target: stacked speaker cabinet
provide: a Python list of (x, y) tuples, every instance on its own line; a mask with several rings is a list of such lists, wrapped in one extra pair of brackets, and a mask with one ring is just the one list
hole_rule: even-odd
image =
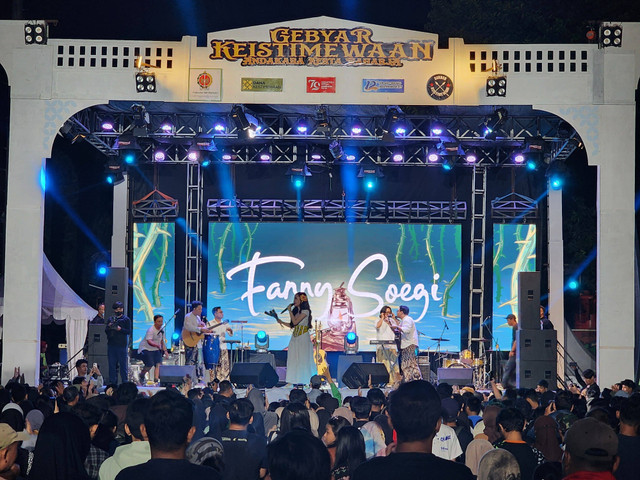
[(520, 329), (529, 330), (541, 330), (539, 315), (540, 299), (540, 272), (520, 272), (518, 275), (518, 321)]
[(383, 363), (357, 363), (352, 363), (343, 374), (342, 381), (348, 388), (355, 389), (361, 387), (367, 388), (370, 380), (372, 386), (377, 387), (385, 386), (389, 381), (389, 373)]
[(114, 315), (112, 306), (115, 301), (123, 302), (125, 315), (128, 313), (128, 268), (124, 267), (108, 267), (105, 283), (105, 319), (107, 319)]
[(555, 386), (556, 380), (557, 336), (555, 330), (520, 330), (517, 332), (516, 383), (519, 388), (535, 388), (539, 381), (543, 379), (549, 382), (550, 386)]
[(245, 386), (251, 384), (258, 388), (271, 388), (276, 386), (279, 380), (278, 375), (270, 363), (235, 363), (230, 373), (230, 381), (238, 386)]
[[(89, 365), (89, 371), (94, 363), (97, 364), (105, 381), (109, 378), (108, 358), (107, 347), (107, 338), (104, 324), (89, 324), (87, 335), (87, 358)], [(77, 359), (81, 357), (76, 357)]]

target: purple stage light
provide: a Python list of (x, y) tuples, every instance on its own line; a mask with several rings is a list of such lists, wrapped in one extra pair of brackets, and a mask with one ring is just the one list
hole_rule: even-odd
[(308, 130), (308, 129), (307, 125), (301, 124), (299, 124), (296, 128), (297, 132), (301, 134), (306, 134)]
[(267, 152), (262, 152), (259, 157), (261, 161), (265, 162), (271, 160), (271, 154)]
[(353, 135), (360, 135), (362, 132), (362, 127), (358, 126), (353, 126), (351, 129), (352, 136)]
[(475, 153), (471, 152), (470, 152), (466, 155), (465, 159), (467, 163), (474, 163), (477, 161), (477, 157)]
[(404, 157), (405, 156), (401, 153), (395, 153), (392, 158), (394, 162), (399, 162), (403, 161)]
[(171, 133), (173, 129), (173, 125), (169, 123), (163, 123), (160, 127), (163, 133)]
[(354, 161), (356, 158), (357, 157), (353, 154), (346, 154), (346, 160), (350, 161)]
[(112, 121), (106, 120), (102, 122), (101, 127), (103, 131), (113, 131), (114, 127), (114, 125)]
[(226, 131), (226, 126), (222, 123), (219, 122), (214, 125), (214, 131), (220, 133), (222, 133)]
[(525, 159), (525, 158), (524, 154), (520, 153), (514, 155), (514, 161), (515, 163), (520, 164), (524, 163)]
[(157, 162), (161, 162), (165, 160), (166, 158), (166, 154), (165, 152), (161, 150), (158, 150), (154, 152), (154, 160)]
[(232, 155), (229, 153), (224, 153), (221, 158), (222, 158), (223, 161), (230, 161), (232, 159)]
[(434, 152), (430, 152), (432, 153), (429, 153), (427, 158), (429, 162), (435, 163), (433, 162), (438, 162), (439, 158), (439, 157), (438, 153)]
[(403, 126), (398, 126), (395, 130), (395, 135), (400, 136), (402, 136), (406, 135), (407, 131), (405, 127)]
[(197, 161), (199, 156), (199, 153), (196, 151), (190, 151), (187, 156), (187, 158), (191, 161)]
[(311, 155), (311, 159), (317, 161), (322, 160), (323, 157), (322, 156), (320, 153), (314, 153)]

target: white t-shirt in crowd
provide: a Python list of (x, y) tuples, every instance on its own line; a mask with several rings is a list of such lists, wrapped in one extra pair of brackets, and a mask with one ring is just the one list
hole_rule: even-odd
[(448, 460), (454, 460), (463, 453), (458, 439), (454, 429), (446, 425), (442, 424), (433, 441), (432, 446), (432, 453), (436, 456)]

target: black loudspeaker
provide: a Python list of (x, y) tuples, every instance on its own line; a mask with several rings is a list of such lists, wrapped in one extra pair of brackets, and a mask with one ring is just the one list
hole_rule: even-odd
[(272, 353), (264, 353), (250, 352), (245, 352), (245, 355), (249, 353), (248, 358), (250, 363), (267, 363), (272, 366), (274, 370), (276, 366), (275, 359), (275, 355)]
[(369, 375), (371, 378), (371, 385), (375, 387), (385, 386), (389, 381), (389, 373), (383, 363), (352, 363), (345, 372), (342, 377), (342, 381), (348, 388), (355, 389), (362, 387), (368, 388), (369, 382)]
[(105, 319), (107, 319), (114, 315), (112, 306), (115, 301), (123, 302), (125, 315), (127, 315), (128, 309), (128, 268), (124, 267), (108, 267), (105, 282)]
[(438, 383), (447, 383), (451, 385), (465, 386), (473, 383), (473, 368), (438, 368)]
[(518, 320), (520, 329), (541, 330), (539, 309), (540, 305), (540, 280), (541, 282), (540, 272), (518, 272)]
[(338, 357), (337, 375), (336, 377), (338, 381), (338, 387), (344, 387), (345, 385), (342, 379), (343, 379), (344, 374), (352, 363), (363, 363), (363, 356), (354, 354), (343, 354)]
[(235, 363), (230, 374), (230, 381), (238, 386), (251, 384), (258, 388), (271, 388), (276, 386), (279, 380), (278, 376), (274, 368), (268, 363)]
[(179, 385), (184, 383), (184, 376), (189, 375), (193, 381), (193, 385), (197, 382), (196, 369), (196, 365), (162, 365), (160, 368), (160, 384), (164, 386)]
[(516, 383), (518, 388), (535, 388), (540, 380), (544, 379), (549, 383), (550, 389), (555, 389), (557, 374), (557, 365), (555, 357), (553, 361), (525, 361), (517, 360), (516, 373)]
[(104, 324), (91, 324), (88, 326), (87, 341), (87, 353), (89, 356), (94, 355), (107, 355), (107, 337)]
[(517, 359), (522, 362), (535, 361), (548, 361), (555, 362), (557, 358), (557, 332), (554, 330), (519, 330), (516, 332), (517, 344)]

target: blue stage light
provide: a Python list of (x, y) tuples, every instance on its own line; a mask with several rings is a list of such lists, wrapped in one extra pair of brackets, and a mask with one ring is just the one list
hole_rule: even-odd
[(576, 290), (579, 286), (578, 280), (572, 279), (567, 283), (567, 288), (571, 290)]
[(172, 340), (178, 340), (180, 338), (180, 334), (176, 332), (175, 331), (172, 335)]
[(537, 166), (537, 162), (535, 160), (529, 159), (526, 163), (526, 168), (531, 171), (532, 171), (536, 170)]
[(133, 165), (135, 162), (136, 157), (135, 153), (131, 152), (127, 152), (124, 156), (124, 162), (128, 165)]
[(353, 332), (349, 332), (346, 336), (347, 343), (352, 344), (354, 344), (356, 341), (357, 337), (355, 333)]
[(554, 190), (559, 190), (562, 188), (563, 184), (563, 179), (559, 176), (555, 175), (551, 177), (550, 177), (549, 181), (550, 187)]
[(43, 192), (46, 191), (46, 186), (47, 180), (46, 175), (46, 171), (44, 167), (42, 167), (40, 171), (40, 179), (39, 177), (41, 189)]
[(106, 182), (111, 185), (113, 184), (115, 179), (114, 180), (114, 175), (107, 175), (106, 178)]
[(99, 276), (106, 276), (107, 272), (107, 267), (104, 265), (99, 265), (97, 268), (97, 272)]
[(294, 177), (293, 182), (295, 188), (297, 189), (301, 189), (304, 183), (304, 177)]
[(267, 335), (265, 331), (261, 330), (256, 335), (257, 340), (261, 342), (264, 342), (266, 339)]

